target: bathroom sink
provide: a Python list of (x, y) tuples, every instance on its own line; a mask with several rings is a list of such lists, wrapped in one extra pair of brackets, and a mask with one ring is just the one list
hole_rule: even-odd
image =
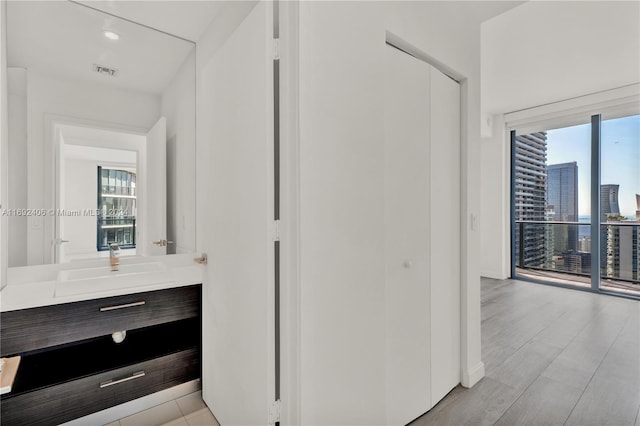
[(90, 268), (63, 270), (58, 273), (58, 282), (105, 278), (111, 278), (131, 274), (157, 272), (164, 270), (164, 265), (159, 262), (149, 262), (147, 263), (143, 263), (120, 265), (117, 271), (112, 271), (109, 266)]
[(159, 262), (147, 262), (149, 263), (121, 264), (118, 271), (111, 271), (110, 266), (67, 270), (59, 271), (55, 291), (55, 297), (62, 297), (80, 294), (105, 292), (119, 289), (163, 283), (170, 281), (167, 276), (165, 265)]

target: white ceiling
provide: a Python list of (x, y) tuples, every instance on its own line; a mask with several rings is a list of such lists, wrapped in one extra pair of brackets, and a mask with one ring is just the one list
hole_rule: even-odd
[(200, 38), (208, 26), (224, 7), (227, 2), (223, 1), (186, 1), (158, 1), (148, 0), (144, 1), (130, 0), (80, 0), (79, 2), (103, 11), (162, 31), (195, 42)]
[[(39, 69), (48, 73), (72, 79), (80, 79), (123, 89), (156, 94), (162, 93), (194, 47), (193, 43), (120, 19), (72, 2), (56, 1), (7, 1), (7, 49), (9, 66)], [(93, 63), (118, 69), (117, 77), (110, 77), (93, 72)], [(121, 35), (118, 41), (107, 40), (102, 33), (107, 28)], [(144, 2), (150, 10), (155, 10), (161, 2)], [(142, 11), (142, 5), (135, 10)]]
[[(162, 94), (195, 45), (184, 40), (198, 40), (215, 18), (222, 15), (226, 7), (243, 0), (233, 1), (89, 0), (80, 0), (76, 3), (62, 0), (36, 1), (8, 0), (7, 6), (8, 60), (9, 66), (40, 69), (46, 72), (71, 79), (80, 79), (123, 89), (156, 94)], [(463, 11), (474, 20), (482, 21), (497, 15), (522, 3), (521, 1), (471, 1), (458, 3)], [(118, 75), (114, 78), (93, 72), (93, 63), (118, 69)], [(120, 33), (121, 39), (114, 42), (105, 38), (102, 33), (105, 28)], [(181, 38), (173, 37), (167, 34), (173, 34)]]
[(482, 95), (482, 108), (485, 113), (499, 114), (521, 110), (638, 83), (640, 78), (640, 3), (636, 1), (530, 1), (482, 24), (482, 69), (481, 73)]

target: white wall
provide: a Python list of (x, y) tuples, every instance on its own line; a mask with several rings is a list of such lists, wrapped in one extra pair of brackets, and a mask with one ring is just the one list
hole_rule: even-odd
[(481, 275), (488, 278), (504, 279), (510, 276), (510, 230), (509, 226), (510, 210), (510, 169), (509, 138), (502, 116), (493, 116), (492, 121), (491, 135), (482, 139), (482, 150), (480, 160), (482, 165), (481, 180), (482, 185), (481, 192)]
[[(23, 209), (27, 207), (27, 193), (26, 189), (27, 175), (27, 123), (27, 104), (26, 89), (27, 83), (26, 70), (22, 68), (8, 68), (8, 109), (7, 114), (11, 124), (8, 129), (8, 156), (10, 160), (7, 167), (8, 177), (8, 199), (5, 207)], [(8, 254), (8, 267), (27, 265), (27, 216), (9, 216), (8, 221), (8, 239), (11, 243), (11, 249)]]
[(493, 124), (484, 124), (481, 162), (482, 242), (482, 275), (495, 278), (505, 278), (510, 274), (509, 219), (509, 139), (504, 126), (502, 114), (638, 83), (640, 79), (640, 2), (594, 1), (569, 1), (565, 2), (533, 1), (519, 6), (482, 24), (482, 105), (484, 117)]
[(196, 210), (195, 203), (196, 173), (194, 165), (195, 161), (195, 106), (195, 48), (192, 53), (188, 56), (171, 83), (162, 95), (162, 114), (167, 120), (167, 240), (175, 242), (167, 247), (168, 253), (195, 252), (195, 220)]
[[(0, 206), (5, 207), (7, 203), (8, 191), (8, 155), (7, 108), (7, 78), (6, 37), (6, 2), (0, 2)], [(8, 263), (8, 218), (0, 216), (0, 289), (6, 285), (6, 266)]]
[(442, 194), (461, 198), (462, 265), (441, 265), (446, 268), (460, 269), (462, 278), (462, 382), (470, 386), (483, 376), (480, 349), (479, 233), (469, 227), (470, 215), (479, 215), (480, 97), (480, 25), (464, 4), (441, 2), (301, 2), (300, 7), (300, 75), (301, 317), (301, 382), (302, 424), (332, 424), (338, 419), (343, 424), (380, 424), (385, 417), (384, 348), (384, 328), (383, 153), (383, 106), (385, 30), (389, 30), (467, 78), (462, 85), (463, 122), (462, 141), (462, 194)]
[[(28, 208), (53, 208), (53, 181), (47, 177), (52, 175), (53, 164), (45, 164), (45, 152), (51, 149), (49, 145), (53, 140), (45, 127), (45, 115), (56, 115), (117, 124), (121, 126), (149, 129), (156, 121), (160, 115), (160, 100), (158, 96), (135, 92), (117, 90), (98, 85), (67, 80), (44, 74), (35, 70), (28, 70), (27, 100), (29, 107), (28, 124), (29, 128), (28, 147)], [(51, 259), (48, 249), (53, 233), (53, 218), (48, 217), (44, 220), (36, 217), (29, 219), (28, 231), (28, 264), (50, 263)]]

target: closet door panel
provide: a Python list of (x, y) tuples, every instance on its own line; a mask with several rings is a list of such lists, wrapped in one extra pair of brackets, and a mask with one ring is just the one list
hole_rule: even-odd
[(430, 374), (429, 359), (431, 351), (429, 341), (430, 326), (429, 307), (429, 216), (429, 170), (430, 166), (429, 141), (429, 99), (430, 69), (429, 65), (388, 45), (386, 51), (385, 124), (384, 207), (385, 211), (386, 339), (387, 363), (386, 374), (387, 424), (394, 425), (406, 424), (430, 409)]
[(430, 75), (430, 109), (431, 119), (430, 134), (431, 212), (430, 216), (431, 224), (430, 242), (431, 246), (431, 316), (431, 393), (433, 406), (460, 382), (460, 229), (461, 225), (460, 208), (460, 89), (458, 83), (432, 67)]

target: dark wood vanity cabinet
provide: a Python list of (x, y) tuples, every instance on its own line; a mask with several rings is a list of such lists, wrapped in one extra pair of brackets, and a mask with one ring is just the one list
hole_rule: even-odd
[[(2, 313), (0, 343), (2, 355), (22, 355), (22, 360), (11, 392), (0, 398), (0, 423), (4, 425), (46, 425), (63, 423), (200, 377), (201, 325), (201, 285), (189, 286)], [(126, 330), (126, 338), (120, 343), (115, 343), (110, 333)], [(51, 333), (47, 337), (40, 333)]]

